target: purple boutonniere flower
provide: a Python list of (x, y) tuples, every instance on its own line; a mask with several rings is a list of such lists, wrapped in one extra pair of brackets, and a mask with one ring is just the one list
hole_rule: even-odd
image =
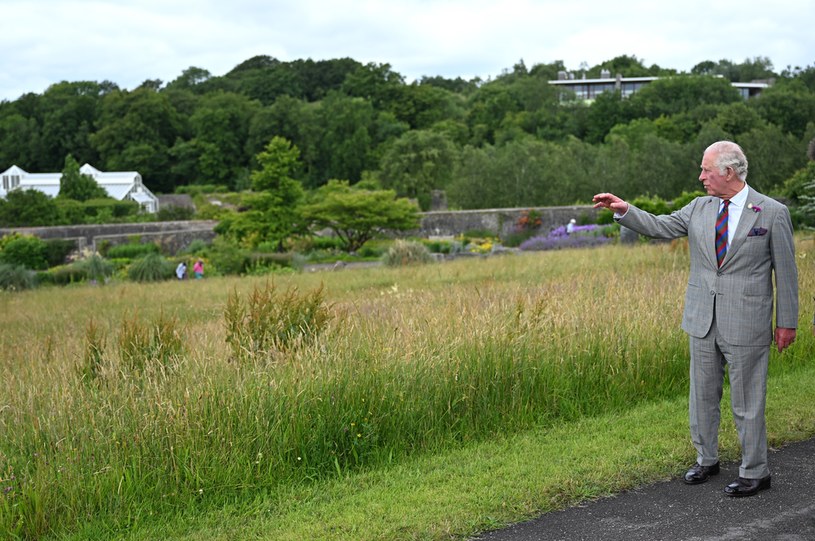
[(760, 212), (761, 210), (762, 209), (758, 206), (754, 205), (750, 203), (746, 207), (756, 213)]

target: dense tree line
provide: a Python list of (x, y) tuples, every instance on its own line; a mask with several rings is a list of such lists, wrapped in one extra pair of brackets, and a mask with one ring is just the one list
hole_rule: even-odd
[[(488, 81), (428, 77), (409, 83), (387, 64), (362, 64), (351, 59), (280, 61), (265, 55), (247, 60), (222, 76), (214, 76), (203, 68), (191, 67), (170, 83), (150, 79), (131, 91), (110, 82), (60, 82), (40, 94), (28, 93), (13, 101), (0, 101), (0, 169), (16, 164), (31, 172), (62, 170), (66, 155), (104, 170), (138, 170), (151, 190), (168, 194), (186, 185), (219, 185), (235, 191), (253, 188), (253, 173), (262, 169), (258, 159), (275, 137), (283, 138), (299, 150), (294, 177), (309, 192), (338, 179), (354, 185), (363, 179), (417, 200), (426, 209), (433, 189), (446, 189), (451, 207), (470, 208), (557, 205), (585, 202), (598, 190), (612, 190), (625, 197), (648, 195), (670, 198), (697, 188), (698, 164), (703, 149), (716, 139), (729, 138), (742, 144), (750, 161), (750, 184), (761, 190), (780, 193), (786, 180), (807, 165), (806, 146), (815, 136), (815, 66), (774, 71), (769, 59), (757, 58), (738, 64), (725, 60), (701, 62), (688, 73), (643, 64), (637, 57), (622, 56), (584, 70), (577, 76), (598, 77), (602, 69), (628, 76), (662, 76), (629, 98), (608, 92), (589, 104), (546, 82), (567, 68), (560, 62), (526, 67), (523, 61)], [(730, 82), (773, 78), (775, 83), (758, 97), (743, 100)]]

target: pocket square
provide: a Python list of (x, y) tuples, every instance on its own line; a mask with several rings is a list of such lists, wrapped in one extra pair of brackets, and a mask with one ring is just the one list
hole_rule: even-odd
[(766, 235), (768, 231), (766, 228), (758, 227), (756, 228), (751, 229), (747, 236), (749, 237), (756, 236), (761, 236)]

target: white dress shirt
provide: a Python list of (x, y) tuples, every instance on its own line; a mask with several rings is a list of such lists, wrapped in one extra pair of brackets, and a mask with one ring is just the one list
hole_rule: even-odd
[[(730, 200), (730, 204), (728, 210), (728, 235), (727, 246), (729, 248), (735, 234), (741, 216), (746, 204), (749, 186), (745, 183), (744, 187), (735, 195)], [(723, 200), (720, 200), (719, 207), (719, 212), (721, 212)]]

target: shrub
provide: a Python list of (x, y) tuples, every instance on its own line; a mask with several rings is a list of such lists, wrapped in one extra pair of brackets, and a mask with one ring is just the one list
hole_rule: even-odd
[(90, 199), (84, 202), (86, 221), (94, 223), (106, 223), (96, 220), (100, 218), (104, 219), (109, 217), (119, 219), (124, 218), (138, 214), (140, 210), (140, 206), (137, 202), (130, 200), (117, 200), (110, 198), (97, 198), (95, 199)]
[(267, 276), (273, 274), (277, 275), (284, 274), (296, 274), (298, 270), (292, 267), (284, 267), (273, 263), (271, 264), (254, 263), (245, 269), (245, 276)]
[(247, 264), (241, 273), (251, 276), (262, 276), (283, 271), (294, 271), (292, 264), (293, 254), (289, 253), (263, 252), (256, 252), (249, 255)]
[(36, 286), (35, 273), (32, 271), (20, 265), (15, 265), (0, 263), (0, 289), (8, 291), (17, 291), (21, 290), (32, 289)]
[(75, 263), (66, 265), (62, 265), (51, 268), (47, 271), (39, 274), (40, 283), (44, 283), (62, 286), (84, 281), (86, 277), (85, 271)]
[(128, 200), (120, 201), (109, 198), (102, 198), (90, 199), (83, 202), (71, 199), (57, 198), (55, 202), (61, 224), (83, 224), (118, 222), (129, 221), (139, 214), (140, 207), (136, 202)]
[(292, 239), (291, 246), (292, 251), (303, 253), (309, 253), (317, 251), (321, 251), (340, 252), (344, 245), (343, 241), (338, 237), (334, 236), (313, 235), (309, 236), (300, 236)]
[(44, 241), (46, 244), (46, 258), (49, 267), (65, 264), (69, 254), (76, 249), (76, 244), (74, 240), (54, 239)]
[(797, 171), (788, 179), (784, 183), (782, 194), (791, 200), (793, 204), (797, 203), (804, 204), (808, 201), (808, 196), (811, 196), (812, 186), (812, 182), (815, 181), (815, 161), (809, 161), (804, 168)]
[(683, 191), (681, 195), (674, 199), (671, 203), (671, 212), (678, 210), (682, 208), (689, 203), (694, 199), (698, 197), (706, 195), (703, 191), (685, 192)]
[(443, 240), (423, 240), (421, 241), (431, 253), (448, 254), (451, 252), (453, 245), (453, 241)]
[(42, 270), (48, 268), (47, 249), (47, 244), (36, 236), (14, 234), (4, 237), (0, 243), (0, 263), (5, 263), (11, 265), (19, 265), (32, 270)]
[(71, 199), (66, 199), (60, 198), (55, 200), (55, 205), (58, 212), (59, 219), (59, 223), (70, 225), (77, 225), (85, 223), (86, 219), (85, 214), (85, 208), (82, 202)]
[(192, 185), (177, 186), (174, 191), (175, 193), (179, 194), (200, 195), (214, 193), (226, 193), (230, 191), (227, 185), (203, 184), (194, 184)]
[(335, 236), (315, 236), (310, 239), (311, 249), (314, 250), (333, 250), (332, 249), (340, 251), (344, 248), (345, 244), (343, 240)]
[(467, 230), (461, 235), (465, 238), (489, 238), (495, 236), (495, 232), (487, 229), (475, 229), (471, 230)]
[(249, 265), (254, 266), (262, 266), (287, 267), (291, 266), (292, 255), (290, 253), (262, 252), (254, 252), (249, 257)]
[(177, 205), (173, 205), (171, 206), (160, 208), (156, 216), (157, 221), (184, 221), (191, 220), (195, 214), (195, 208)]
[(54, 200), (44, 193), (33, 189), (15, 189), (8, 192), (4, 198), (0, 198), (0, 227), (25, 227), (50, 226), (59, 223), (59, 214)]
[(671, 210), (671, 208), (667, 202), (659, 197), (655, 196), (653, 197), (638, 197), (631, 201), (632, 204), (641, 209), (656, 215), (669, 214)]
[(208, 249), (209, 245), (207, 242), (201, 239), (193, 239), (188, 246), (181, 250), (180, 254), (194, 255), (198, 255), (204, 253)]
[(107, 250), (106, 257), (113, 258), (119, 258), (136, 259), (150, 254), (159, 253), (159, 248), (156, 244), (150, 243), (138, 243), (128, 242), (130, 243), (116, 245), (111, 247)]
[(596, 221), (597, 225), (606, 225), (614, 223), (613, 217), (614, 213), (610, 209), (603, 208), (598, 211)]
[(380, 243), (376, 243), (372, 241), (368, 241), (367, 243), (357, 250), (356, 255), (363, 258), (379, 258), (383, 256), (387, 251), (388, 247)]
[(421, 242), (397, 240), (388, 250), (383, 257), (384, 264), (388, 266), (401, 266), (415, 264), (427, 263), (433, 260), (429, 251)]
[(535, 234), (527, 230), (520, 232), (516, 232), (510, 233), (501, 239), (502, 244), (507, 247), (518, 247), (522, 243), (533, 236)]
[(127, 275), (131, 280), (139, 282), (153, 282), (166, 280), (174, 277), (175, 267), (172, 263), (162, 256), (156, 253), (151, 253), (135, 261), (128, 269)]
[(518, 219), (515, 224), (515, 231), (518, 232), (533, 231), (538, 229), (542, 223), (541, 215), (539, 211), (532, 209), (522, 211)]
[(226, 275), (238, 275), (244, 273), (250, 264), (251, 260), (251, 253), (247, 250), (241, 248), (218, 237), (210, 248), (209, 259), (215, 272)]
[(815, 226), (815, 221), (808, 211), (799, 207), (790, 207), (789, 210), (792, 224), (794, 229), (796, 230)]
[(197, 204), (196, 208), (195, 217), (201, 220), (219, 220), (226, 216), (234, 213), (231, 210), (222, 206), (209, 203), (205, 203), (203, 204)]
[(87, 258), (73, 263), (79, 270), (85, 279), (100, 283), (104, 283), (108, 277), (112, 276), (114, 269), (114, 264), (95, 254)]

